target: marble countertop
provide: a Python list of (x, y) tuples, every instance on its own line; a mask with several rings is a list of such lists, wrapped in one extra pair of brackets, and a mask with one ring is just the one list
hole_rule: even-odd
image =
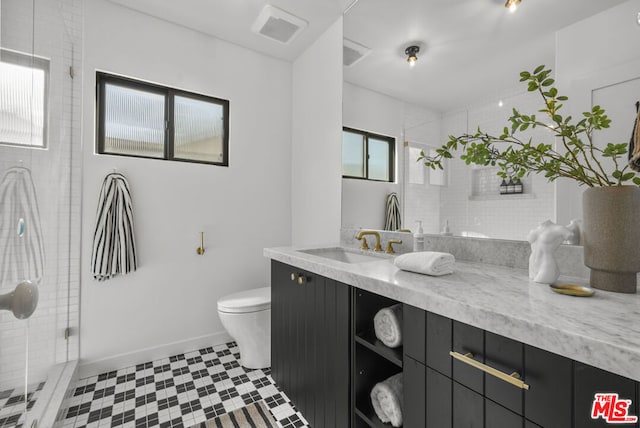
[[(264, 249), (264, 256), (404, 303), (511, 338), (542, 349), (640, 381), (640, 296), (599, 291), (591, 298), (582, 298), (560, 295), (550, 290), (549, 285), (530, 282), (527, 270), (456, 260), (455, 273), (440, 277), (432, 277), (399, 270), (392, 262), (392, 257), (381, 256), (378, 260), (361, 263), (344, 263), (299, 251), (310, 248), (281, 247)], [(563, 278), (570, 282), (577, 282), (571, 278)]]

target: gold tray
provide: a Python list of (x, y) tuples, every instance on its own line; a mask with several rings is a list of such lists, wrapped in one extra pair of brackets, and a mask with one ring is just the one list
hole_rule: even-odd
[(562, 294), (573, 296), (582, 297), (590, 297), (596, 294), (594, 290), (588, 287), (572, 284), (568, 284), (562, 283), (560, 284), (550, 284), (550, 288), (555, 292)]

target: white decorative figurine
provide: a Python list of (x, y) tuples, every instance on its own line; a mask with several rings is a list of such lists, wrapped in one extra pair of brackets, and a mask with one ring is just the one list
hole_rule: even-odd
[(576, 219), (572, 219), (567, 227), (567, 228), (571, 233), (570, 237), (565, 241), (565, 244), (574, 245), (580, 245), (582, 240), (581, 237), (582, 220)]
[(529, 262), (529, 278), (539, 283), (553, 284), (560, 275), (560, 270), (554, 256), (554, 252), (563, 242), (571, 237), (572, 233), (568, 228), (554, 223), (549, 220), (547, 220), (531, 231), (526, 239), (531, 245), (531, 254)]

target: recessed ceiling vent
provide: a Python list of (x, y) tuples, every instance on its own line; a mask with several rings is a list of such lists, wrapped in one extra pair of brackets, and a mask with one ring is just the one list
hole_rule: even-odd
[(252, 27), (252, 31), (258, 34), (281, 43), (286, 44), (290, 43), (308, 24), (306, 21), (272, 5), (266, 5), (262, 10)]
[(352, 66), (361, 60), (371, 52), (371, 49), (358, 43), (351, 40), (345, 38), (343, 41), (343, 65), (347, 67)]

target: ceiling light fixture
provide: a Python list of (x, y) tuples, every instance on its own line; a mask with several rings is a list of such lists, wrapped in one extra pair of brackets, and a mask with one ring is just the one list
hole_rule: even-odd
[(505, 4), (505, 7), (512, 13), (516, 11), (518, 7), (521, 2), (521, 0), (507, 0)]
[(413, 45), (406, 48), (405, 53), (408, 57), (407, 56), (407, 61), (411, 67), (413, 67), (418, 58), (417, 54), (420, 50), (419, 46), (417, 46)]

